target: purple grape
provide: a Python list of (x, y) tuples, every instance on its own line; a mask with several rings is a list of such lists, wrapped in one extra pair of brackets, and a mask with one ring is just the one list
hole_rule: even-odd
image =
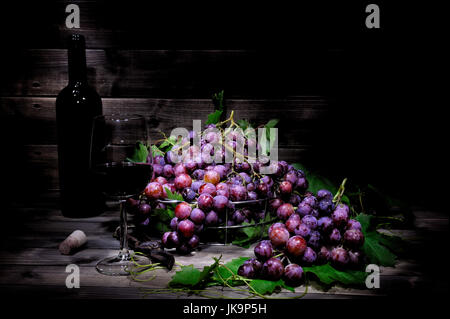
[(321, 262), (321, 263), (325, 263), (329, 261), (331, 257), (331, 253), (330, 252), (327, 248), (328, 247), (322, 246), (318, 254), (317, 255), (317, 260)]
[(247, 199), (247, 191), (245, 187), (241, 185), (234, 185), (230, 187), (230, 197), (232, 201), (243, 201)]
[(255, 191), (256, 189), (256, 185), (253, 183), (248, 183), (246, 186), (248, 192)]
[(203, 180), (205, 173), (206, 172), (202, 169), (196, 169), (192, 174), (193, 178), (197, 180)]
[(312, 212), (312, 208), (311, 206), (303, 202), (299, 204), (296, 211), (301, 217), (308, 215)]
[(271, 177), (267, 175), (265, 175), (262, 179), (261, 177), (261, 182), (262, 184), (266, 184), (269, 188), (271, 188), (273, 184), (273, 181)]
[(213, 226), (217, 225), (217, 224), (219, 220), (218, 216), (216, 212), (212, 210), (206, 216), (205, 220), (205, 224), (208, 226)]
[(289, 236), (290, 236), (289, 232), (286, 228), (278, 227), (277, 228), (273, 228), (271, 232), (269, 234), (269, 238), (273, 246), (274, 246), (278, 248), (284, 248), (289, 240)]
[(152, 165), (153, 169), (153, 170), (156, 176), (161, 176), (163, 173), (163, 166), (159, 164), (154, 164)]
[(348, 206), (344, 204), (340, 204), (333, 212), (331, 218), (332, 216), (333, 221), (337, 227), (344, 226), (346, 225), (349, 219), (349, 211)]
[(241, 210), (237, 210), (233, 213), (232, 218), (232, 219), (235, 223), (236, 224), (240, 224), (244, 222), (246, 218), (246, 217), (242, 212)]
[(163, 171), (163, 176), (167, 178), (173, 177), (174, 175), (174, 170), (172, 166), (173, 165), (167, 164), (165, 166), (164, 164)]
[(270, 258), (263, 264), (262, 269), (262, 273), (263, 277), (269, 280), (275, 280), (273, 281), (279, 280), (282, 276), (284, 272), (284, 268), (283, 265), (279, 259), (274, 258)]
[(293, 204), (292, 205), (297, 207), (300, 203), (301, 201), (301, 197), (297, 194), (291, 194), (290, 198), (289, 199), (289, 203)]
[(360, 222), (356, 221), (358, 220), (350, 219), (347, 224), (346, 228), (349, 229), (355, 229), (360, 230), (362, 229), (361, 226)]
[(199, 225), (199, 224), (203, 223), (203, 222), (205, 218), (205, 214), (202, 210), (198, 208), (194, 208), (191, 213), (190, 216), (190, 218), (194, 223)]
[(198, 202), (198, 207), (204, 211), (207, 211), (213, 208), (213, 198), (211, 195), (207, 194), (202, 194), (198, 197), (197, 204)]
[(348, 251), (349, 259), (349, 263), (355, 266), (360, 264), (360, 263), (362, 260), (361, 253), (358, 251)]
[(285, 180), (290, 182), (292, 185), (296, 185), (298, 177), (295, 171), (291, 171), (287, 173), (284, 178)]
[(306, 178), (304, 177), (300, 177), (297, 179), (296, 188), (299, 189), (301, 191), (303, 191), (307, 189), (308, 187), (308, 182)]
[(317, 192), (317, 198), (322, 199), (327, 199), (332, 200), (333, 196), (331, 192), (325, 189), (322, 189)]
[(292, 184), (288, 181), (282, 181), (279, 185), (279, 189), (281, 194), (285, 196), (291, 194), (293, 190), (293, 188)]
[(247, 197), (248, 200), (256, 200), (258, 199), (258, 195), (257, 193), (253, 191), (249, 191)]
[(269, 227), (268, 232), (269, 235), (271, 231), (276, 228), (286, 228), (285, 224), (278, 222), (273, 224)]
[(341, 234), (339, 230), (335, 228), (334, 228), (331, 233), (329, 237), (330, 241), (331, 242), (336, 244), (340, 242), (341, 240)]
[(178, 227), (178, 219), (177, 217), (173, 217), (170, 222), (170, 228), (173, 230), (171, 231), (176, 231)]
[(291, 286), (295, 287), (300, 285), (303, 274), (303, 270), (302, 267), (296, 264), (288, 264), (284, 269), (284, 273), (283, 277), (287, 284)]
[(310, 236), (308, 240), (308, 245), (314, 249), (319, 249), (321, 241), (321, 236), (319, 232), (317, 231), (311, 231)]
[(188, 188), (183, 189), (182, 194), (183, 198), (188, 202), (192, 202), (195, 198), (197, 194), (196, 193), (193, 189), (188, 187)]
[(290, 255), (295, 257), (299, 257), (304, 254), (305, 250), (307, 246), (305, 239), (301, 236), (295, 235), (288, 240), (287, 246), (287, 250)]
[(248, 264), (252, 265), (256, 273), (261, 273), (260, 272), (262, 269), (262, 262), (255, 258), (252, 258), (245, 261), (244, 264)]
[(294, 209), (292, 205), (290, 203), (286, 203), (277, 208), (277, 214), (278, 218), (282, 220), (286, 220), (294, 213)]
[(286, 227), (290, 233), (294, 233), (295, 231), (301, 223), (301, 219), (299, 215), (297, 214), (292, 214), (287, 220), (285, 223)]
[(310, 228), (304, 224), (300, 224), (295, 230), (295, 234), (300, 236), (306, 239), (307, 238), (308, 238), (311, 232)]
[(197, 247), (199, 246), (200, 240), (198, 236), (196, 235), (194, 235), (189, 239), (188, 244), (192, 249), (198, 248)]
[(228, 171), (226, 167), (222, 165), (216, 165), (214, 168), (214, 172), (215, 170), (218, 174), (219, 173), (221, 179), (225, 178), (227, 174)]
[(331, 199), (321, 199), (318, 204), (318, 208), (321, 213), (325, 215), (329, 215), (333, 210), (334, 205)]
[(271, 211), (277, 211), (278, 208), (283, 204), (285, 203), (281, 200), (282, 199), (276, 198), (272, 200), (269, 203), (269, 207)]
[(151, 211), (151, 206), (149, 204), (145, 203), (141, 203), (139, 206), (139, 213), (144, 216), (144, 215), (148, 215)]
[(177, 247), (177, 253), (182, 255), (186, 255), (190, 253), (191, 253), (192, 249), (189, 245), (188, 243), (182, 243), (181, 245)]
[(213, 198), (213, 206), (214, 210), (218, 212), (224, 212), (228, 204), (228, 198), (222, 195), (218, 195)]
[(174, 231), (170, 233), (167, 239), (167, 241), (170, 247), (175, 248), (173, 247), (178, 247), (180, 245), (180, 241), (181, 242), (177, 232)]
[(196, 192), (198, 192), (199, 188), (205, 183), (202, 181), (193, 181), (191, 185), (192, 190)]
[(317, 200), (315, 196), (311, 195), (308, 196), (307, 196), (303, 199), (303, 203), (304, 203), (312, 207), (313, 208), (315, 208), (317, 205)]
[(364, 241), (364, 236), (362, 232), (360, 230), (356, 229), (350, 229), (344, 232), (344, 244), (349, 247), (357, 248), (363, 245)]
[(254, 249), (254, 253), (257, 259), (261, 261), (265, 261), (273, 256), (273, 250), (271, 242), (268, 240), (263, 240), (256, 245)]
[(214, 197), (215, 195), (216, 197), (216, 188), (214, 184), (210, 183), (206, 183), (199, 187), (199, 191), (197, 192), (200, 194), (208, 194)]
[(316, 218), (310, 215), (307, 215), (302, 218), (302, 223), (309, 227), (312, 230), (316, 229), (318, 225), (318, 222)]
[(315, 252), (312, 248), (308, 247), (307, 247), (303, 255), (302, 260), (303, 261), (309, 264), (315, 263), (317, 256)]
[(167, 248), (174, 248), (170, 246), (172, 245), (171, 244), (168, 239), (170, 234), (172, 233), (170, 232), (165, 232), (162, 237), (161, 241), (163, 246)]
[(185, 238), (191, 238), (194, 234), (194, 223), (190, 220), (186, 219), (181, 221), (178, 223), (178, 232)]
[(349, 260), (349, 256), (347, 250), (341, 247), (337, 247), (331, 250), (331, 259), (336, 266), (344, 266), (348, 264)]
[(325, 217), (321, 217), (318, 221), (318, 226), (322, 231), (326, 233), (331, 231), (333, 229), (334, 225), (333, 226), (333, 221), (330, 217), (326, 216)]
[(251, 279), (256, 277), (257, 273), (254, 268), (252, 264), (245, 264), (245, 263), (239, 267), (238, 270), (238, 275), (244, 277), (249, 278)]

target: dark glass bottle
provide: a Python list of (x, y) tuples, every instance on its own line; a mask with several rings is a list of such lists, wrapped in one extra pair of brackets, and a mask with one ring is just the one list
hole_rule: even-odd
[(102, 212), (104, 202), (101, 195), (94, 185), (89, 166), (90, 156), (90, 146), (93, 118), (102, 114), (102, 101), (96, 90), (88, 85), (87, 80), (85, 41), (83, 35), (70, 35), (68, 53), (69, 77), (69, 83), (59, 94), (56, 100), (56, 110), (58, 141), (59, 173), (61, 196), (61, 207), (63, 215), (67, 217), (85, 217), (97, 215)]

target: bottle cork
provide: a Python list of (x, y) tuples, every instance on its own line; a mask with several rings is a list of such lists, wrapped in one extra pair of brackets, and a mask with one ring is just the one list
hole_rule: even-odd
[(79, 230), (76, 230), (70, 234), (59, 246), (59, 250), (61, 254), (68, 255), (72, 253), (77, 249), (84, 245), (87, 241), (87, 237), (83, 231)]

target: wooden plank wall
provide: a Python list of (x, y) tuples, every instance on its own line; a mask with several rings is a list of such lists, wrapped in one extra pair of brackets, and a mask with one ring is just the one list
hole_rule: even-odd
[[(159, 43), (133, 34), (133, 25), (114, 21), (114, 14), (120, 11), (120, 7), (109, 7), (102, 1), (49, 1), (29, 9), (19, 21), (27, 25), (15, 32), (16, 36), (7, 35), (14, 45), (1, 61), (0, 92), (0, 115), (3, 135), (8, 135), (5, 153), (15, 157), (14, 163), (36, 193), (50, 189), (58, 189), (57, 157), (55, 121), (55, 97), (67, 82), (67, 54), (65, 48), (65, 39), (73, 31), (65, 29), (64, 22), (65, 17), (64, 8), (69, 3), (78, 3), (81, 10), (81, 29), (76, 31), (87, 38), (87, 58), (89, 82), (101, 94), (105, 114), (121, 111), (141, 113), (147, 116), (153, 139), (160, 138), (159, 131), (169, 132), (172, 128), (182, 126), (191, 128), (193, 119), (206, 119), (206, 115), (212, 111), (211, 94), (225, 89), (227, 114), (234, 110), (238, 118), (246, 118), (260, 125), (272, 118), (280, 118), (280, 157), (291, 161), (300, 160), (320, 137), (320, 131), (330, 119), (330, 110), (333, 105), (333, 84), (338, 82), (342, 52), (339, 48), (303, 45), (294, 50), (276, 49), (256, 49), (202, 48), (196, 48), (199, 43), (183, 44), (181, 48), (173, 48), (159, 38)], [(37, 28), (41, 30), (38, 35), (32, 31)]]

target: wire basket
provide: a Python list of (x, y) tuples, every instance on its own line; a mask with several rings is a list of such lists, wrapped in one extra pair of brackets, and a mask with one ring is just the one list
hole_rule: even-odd
[[(220, 236), (220, 232), (223, 231), (223, 239), (219, 240), (218, 238), (214, 241), (201, 242), (202, 245), (216, 246), (231, 245), (230, 239), (234, 238), (232, 237), (233, 233), (241, 229), (246, 228), (253, 228), (260, 227), (260, 234), (259, 239), (264, 238), (264, 229), (266, 225), (271, 224), (276, 221), (276, 218), (271, 218), (270, 220), (251, 223), (252, 224), (240, 225), (233, 225), (231, 226), (227, 225), (230, 207), (226, 207), (224, 225), (218, 226), (205, 226), (200, 239), (204, 241), (204, 238), (211, 239), (215, 237), (221, 237)], [(235, 207), (243, 206), (243, 207), (259, 203), (264, 203), (264, 213), (267, 214), (267, 205), (270, 198), (261, 199), (241, 201), (232, 202), (231, 200), (230, 203)], [(165, 204), (178, 204), (184, 201), (178, 200), (158, 200), (158, 202)], [(214, 232), (215, 232), (217, 236), (214, 236)], [(196, 204), (193, 201), (192, 204)]]

